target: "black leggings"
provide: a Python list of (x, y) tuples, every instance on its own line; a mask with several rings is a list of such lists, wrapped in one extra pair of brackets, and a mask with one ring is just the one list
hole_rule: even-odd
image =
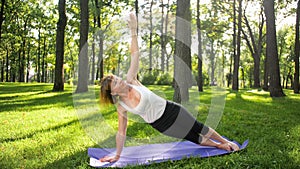
[(202, 136), (200, 135), (204, 135), (208, 133), (209, 128), (203, 124), (197, 121), (185, 108), (180, 105), (179, 104), (167, 101), (167, 104), (165, 110), (163, 114), (159, 119), (152, 123), (150, 123), (151, 126), (160, 132), (168, 136), (170, 136), (181, 139), (185, 139), (190, 141), (196, 144), (200, 144), (202, 141)]

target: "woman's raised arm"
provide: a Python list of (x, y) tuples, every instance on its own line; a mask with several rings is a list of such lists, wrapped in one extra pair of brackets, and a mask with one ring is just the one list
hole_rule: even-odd
[(127, 79), (126, 79), (128, 83), (133, 83), (137, 80), (137, 76), (139, 69), (139, 49), (137, 37), (137, 20), (135, 14), (131, 13), (130, 16), (130, 20), (129, 18), (128, 24), (130, 29), (131, 35), (131, 44), (130, 49), (131, 57), (130, 66), (127, 75)]

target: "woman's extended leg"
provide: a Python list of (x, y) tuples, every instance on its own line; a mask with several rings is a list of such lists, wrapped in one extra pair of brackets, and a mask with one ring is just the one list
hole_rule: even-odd
[(182, 139), (185, 139), (197, 144), (208, 146), (212, 146), (227, 150), (229, 151), (234, 150), (238, 150), (239, 148), (237, 145), (228, 141), (223, 138), (214, 130), (197, 121), (185, 108), (178, 104), (169, 102), (167, 104), (166, 110), (163, 116), (158, 120), (154, 123), (150, 124), (157, 130), (166, 135)]
[[(207, 134), (203, 135), (202, 142), (200, 144), (202, 145), (213, 146), (230, 151), (235, 151), (239, 150), (239, 146), (234, 143), (229, 141), (225, 139), (213, 129), (211, 128), (209, 128), (209, 132), (208, 130)], [(219, 142), (219, 143), (212, 141), (215, 140)], [(213, 140), (211, 140), (212, 138)]]

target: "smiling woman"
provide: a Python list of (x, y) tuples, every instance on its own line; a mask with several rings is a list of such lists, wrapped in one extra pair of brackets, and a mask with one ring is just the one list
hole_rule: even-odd
[(126, 81), (114, 75), (110, 75), (102, 79), (101, 86), (100, 103), (109, 104), (116, 104), (118, 115), (118, 131), (116, 135), (116, 150), (115, 155), (104, 157), (100, 160), (103, 162), (114, 162), (119, 160), (126, 140), (127, 122), (127, 111), (138, 115), (143, 118), (144, 121), (160, 132), (168, 136), (188, 140), (196, 144), (201, 145), (212, 146), (229, 151), (234, 151), (239, 150), (238, 145), (223, 138), (214, 130), (197, 121), (182, 105), (166, 100), (155, 94), (138, 81), (137, 76), (139, 69), (139, 50), (137, 36), (137, 23), (136, 16), (131, 13), (128, 23), (131, 34), (131, 44), (130, 49), (131, 57), (130, 66), (126, 77)]

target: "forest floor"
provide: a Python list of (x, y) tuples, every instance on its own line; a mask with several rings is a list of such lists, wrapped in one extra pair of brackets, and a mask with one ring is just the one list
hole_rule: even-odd
[[(64, 92), (51, 92), (53, 84), (41, 84), (35, 83), (31, 84), (19, 83), (0, 83), (0, 168), (89, 168), (89, 158), (86, 151), (90, 147), (111, 147), (109, 141), (114, 139), (114, 132), (107, 133), (98, 126), (96, 135), (88, 128), (97, 127), (98, 123), (88, 123), (104, 117), (106, 125), (110, 126), (112, 131), (117, 131), (117, 116), (114, 109), (103, 110), (97, 109), (99, 86), (90, 87), (88, 94), (77, 95), (73, 94), (73, 87), (66, 84)], [(238, 92), (233, 92), (229, 89), (225, 91), (226, 99), (223, 103), (221, 99), (215, 99), (221, 101), (220, 105), (225, 104), (225, 108), (221, 106), (218, 110), (220, 114), (220, 121), (215, 121), (217, 131), (222, 135), (241, 143), (249, 138), (249, 144), (246, 149), (229, 155), (206, 158), (192, 158), (175, 161), (171, 161), (145, 166), (127, 167), (131, 168), (207, 168), (300, 168), (300, 95), (293, 94), (292, 90), (284, 90), (286, 97), (270, 99), (268, 92), (252, 89), (242, 89)], [(128, 137), (137, 139), (130, 139), (125, 146), (141, 144), (138, 140), (155, 140), (155, 142), (165, 141), (151, 128), (133, 117), (134, 120), (130, 120), (128, 126)], [(196, 116), (201, 121), (205, 121), (209, 114), (217, 92), (207, 87), (203, 93), (198, 94), (195, 87), (191, 89), (191, 101), (200, 99), (200, 104), (196, 105), (191, 103), (186, 105), (198, 110)], [(147, 86), (171, 100), (173, 91), (170, 86)], [(98, 113), (91, 121), (85, 120), (85, 114), (81, 111)], [(102, 140), (105, 136), (111, 139)]]

